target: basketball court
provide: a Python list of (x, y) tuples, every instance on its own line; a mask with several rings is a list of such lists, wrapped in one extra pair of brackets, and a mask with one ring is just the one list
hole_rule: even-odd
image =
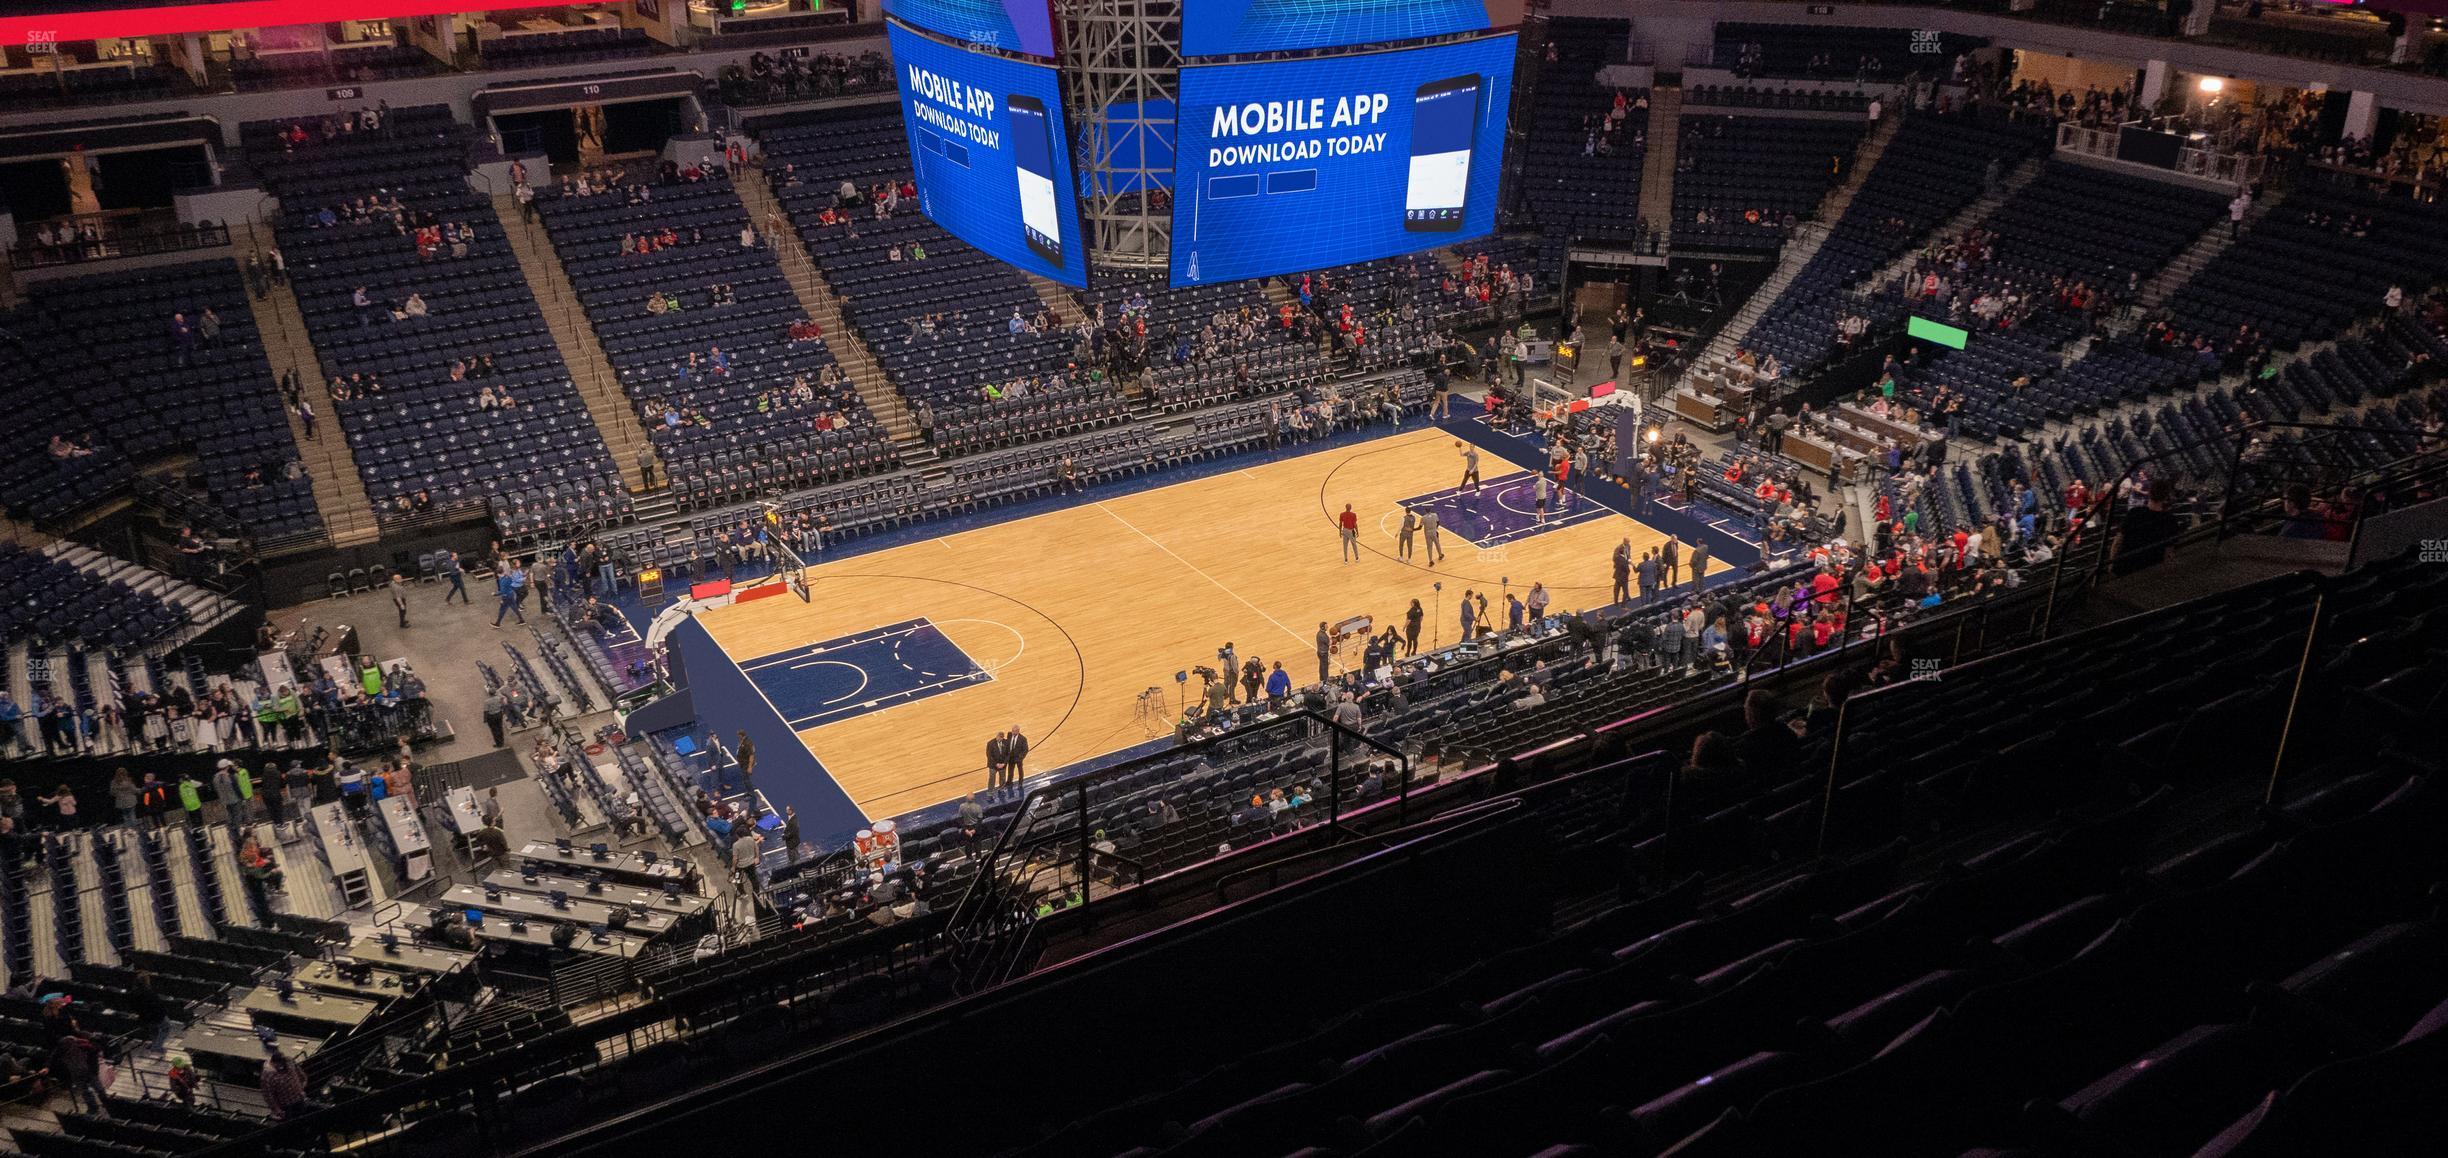
[[(1152, 739), (1138, 697), (1159, 688), (1172, 718), (1185, 693), (1175, 674), (1209, 664), (1228, 640), (1244, 659), (1280, 660), (1297, 684), (1315, 680), (1318, 624), (1372, 615), (1377, 632), (1399, 623), (1413, 598), (1426, 609), (1421, 648), (1458, 640), (1458, 599), (1465, 590), (1484, 592), (1501, 627), (1505, 594), (1545, 583), (1556, 614), (1608, 602), (1612, 548), (1628, 536), (1637, 553), (1664, 541), (1665, 534), (1582, 495), (1537, 517), (1531, 462), (1508, 461), (1479, 438), (1483, 484), (1476, 494), (1457, 486), (1464, 467), (1452, 430), (1428, 428), (1292, 457), (819, 564), (807, 570), (810, 599), (768, 598), (699, 612), (700, 624), (866, 816), (884, 818), (985, 788), (984, 745), (990, 734), (1016, 724), (1032, 743), (1026, 769), (1033, 775)], [(1397, 535), (1404, 503), (1439, 509), (1446, 557), (1438, 567), (1398, 557)], [(1361, 518), (1362, 558), (1344, 563), (1332, 518), (1349, 502)], [(760, 774), (760, 787), (779, 804), (793, 793)], [(1336, 656), (1335, 671), (1360, 660), (1356, 651)]]

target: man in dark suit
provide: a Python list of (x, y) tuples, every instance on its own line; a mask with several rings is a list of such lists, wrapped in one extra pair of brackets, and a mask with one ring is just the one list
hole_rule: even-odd
[(1006, 785), (1007, 765), (1007, 744), (1004, 734), (998, 733), (990, 737), (986, 744), (986, 759), (990, 792), (998, 792)]
[(1005, 736), (1005, 759), (1006, 783), (1016, 790), (1025, 778), (1025, 761), (1029, 748), (1029, 742), (1015, 722)]
[(1626, 602), (1631, 598), (1630, 583), (1632, 563), (1631, 544), (1626, 536), (1613, 551), (1611, 560), (1613, 584), (1612, 598), (1614, 602)]

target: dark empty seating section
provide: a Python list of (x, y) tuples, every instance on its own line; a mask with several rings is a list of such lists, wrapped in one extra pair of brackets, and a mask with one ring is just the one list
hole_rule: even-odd
[[(384, 132), (343, 134), (327, 141), (311, 130), (294, 146), (282, 138), (290, 122), (250, 122), (241, 128), (250, 161), (282, 202), (277, 234), (325, 376), (379, 379), (381, 391), (333, 403), (371, 501), (389, 519), (406, 514), (421, 491), (439, 511), (475, 511), (500, 489), (557, 485), (619, 491), (619, 475), (563, 364), (490, 203), (468, 184), (468, 150), (474, 133), (439, 105), (394, 109)], [(429, 222), (473, 231), (466, 257), (421, 256), (410, 231)], [(493, 357), (497, 374), (484, 380), (452, 381), (450, 362), (477, 356)], [(479, 409), (481, 389), (510, 390), (515, 409)], [(411, 293), (423, 297), (427, 317), (392, 320)], [(362, 286), (374, 304), (356, 308), (352, 295)], [(384, 209), (357, 212), (358, 202), (377, 199)], [(339, 223), (322, 224), (327, 210)]]
[[(85, 507), (129, 486), (134, 477), (134, 465), (95, 413), (119, 396), (117, 392), (89, 401), (80, 394), (57, 389), (54, 367), (39, 359), (36, 345), (25, 341), (0, 341), (0, 403), (12, 413), (33, 419), (14, 423), (0, 437), (0, 502), (17, 518), (51, 520)], [(0, 329), (16, 335), (39, 335), (49, 323), (40, 310), (24, 307), (0, 314)]]
[(1598, 70), (1622, 58), (1622, 45), (1628, 30), (1624, 21), (1556, 20), (1549, 36), (1557, 59), (1542, 63), (1530, 108), (1531, 119), (1518, 163), (1519, 209), (1545, 232), (1578, 240), (1630, 241), (1640, 236), (1639, 204), (1649, 118), (1645, 90), (1624, 91), (1626, 110), (1611, 130), (1607, 125), (1617, 92), (1597, 83)]
[(649, 55), (664, 50), (642, 28), (602, 27), (573, 27), (565, 30), (517, 31), (479, 41), (479, 51), (486, 65), (493, 67), (565, 66)]
[[(49, 332), (60, 335), (90, 355), (62, 363), (62, 383), (83, 396), (83, 407), (129, 453), (147, 459), (175, 450), (192, 450), (210, 497), (252, 531), (267, 538), (314, 533), (321, 527), (310, 480), (297, 468), (298, 450), (238, 270), (229, 261), (206, 261), (37, 283), (33, 300), (50, 318)], [(193, 331), (209, 309), (217, 320), (217, 338), (196, 337), (184, 347), (172, 334), (174, 314)]]
[(2247, 326), (2261, 331), (2277, 348), (2286, 349), (2330, 335), (2352, 320), (2380, 310), (2385, 292), (2394, 283), (2410, 297), (2448, 272), (2448, 209), (2402, 197), (2378, 197), (2350, 185), (2322, 181), (2312, 176), (2174, 294), (2168, 307), (2176, 323), (2188, 331), (2219, 336)]
[(1973, 38), (1900, 27), (1879, 28), (1727, 22), (1715, 24), (1713, 65), (1746, 77), (1899, 82), (1911, 74), (1948, 73), (1956, 56), (1986, 42)]
[(1829, 188), (1850, 170), (1866, 122), (1851, 120), (1794, 120), (1746, 116), (1686, 116), (1681, 119), (1671, 233), (1679, 249), (1773, 250), (1783, 242), (1790, 221), (1809, 218)]
[(51, 556), (0, 543), (0, 641), (33, 640), (45, 648), (78, 641), (90, 648), (124, 649), (148, 644), (187, 624), (187, 616), (176, 607), (117, 580), (107, 581)]
[[(2268, 813), (2205, 840), (2202, 820), (2259, 790), (2315, 595), (2306, 578), (2286, 577), (1853, 699), (1836, 768), (1831, 856), (1780, 868), (1774, 858), (1815, 836), (1825, 764), (1757, 759), (1741, 781), (1703, 781), (1677, 865), (1715, 873), (1575, 909), (1540, 938), (1479, 954), (1468, 966), (1318, 1019), (1291, 1040), (1232, 1057), (1196, 1050), (1197, 1035), (1162, 1027), (1177, 1064), (1111, 1104), (1053, 1117), (1019, 1154), (1375, 1152), (1738, 1155), (1785, 1153), (1971, 1154), (2324, 1152), (2341, 1137), (2357, 1152), (2413, 1152), (2378, 1141), (2411, 1121), (2438, 1128), (2439, 1110), (2354, 1100), (2353, 1084), (2408, 1091), (2439, 1075), (2448, 944), (2425, 892), (2448, 863), (2431, 833), (2448, 808), (2413, 715), (2391, 716), (2382, 750), (2307, 754)], [(2395, 670), (2421, 643), (2364, 651), (2341, 640), (2380, 627), (2431, 640), (2448, 630), (2448, 574), (2406, 558), (2331, 589), (2327, 606), (2359, 616), (2317, 660), (2339, 697)], [(1600, 847), (1584, 864), (1650, 863), (1670, 851), (1660, 839), (1607, 849), (1624, 823), (1612, 796), (1630, 767), (1605, 764), (1531, 799), (1535, 830), (1557, 844)]]

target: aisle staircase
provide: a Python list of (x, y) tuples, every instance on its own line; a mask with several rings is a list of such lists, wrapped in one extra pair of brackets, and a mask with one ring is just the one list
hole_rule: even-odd
[(1058, 321), (1067, 326), (1086, 320), (1087, 315), (1071, 292), (1064, 286), (1041, 276), (1031, 274), (1026, 276), (1040, 300), (1051, 310)]
[(784, 275), (808, 316), (821, 326), (827, 348), (893, 442), (904, 463), (933, 458), (904, 399), (846, 319), (839, 300), (821, 276), (795, 229), (789, 228), (763, 171), (751, 167), (743, 171), (732, 185), (753, 221), (783, 220), (785, 228), (770, 231), (769, 239)]
[(1888, 116), (1866, 134), (1843, 180), (1829, 190), (1809, 220), (1798, 228), (1781, 249), (1777, 269), (1748, 299), (1742, 309), (1720, 329), (1703, 353), (1703, 357), (1729, 357), (1779, 297), (1822, 248), (1899, 131), (1904, 117)]
[[(293, 290), (285, 280), (249, 303), (274, 379), (294, 373), (302, 395), (317, 414), (315, 437), (310, 439), (293, 408), (286, 414), (312, 486), (313, 495), (334, 546), (343, 548), (375, 542), (381, 532), (359, 469), (329, 397), (324, 374)], [(276, 245), (271, 225), (245, 222), (233, 228), (233, 240), (244, 252), (261, 252)]]
[(2045, 166), (2045, 157), (2030, 157), (2021, 162), (1991, 189), (1925, 235), (1920, 244), (1902, 254), (1874, 273), (1861, 287), (1865, 292), (1890, 283), (1910, 271), (1929, 247), (1949, 240), (1979, 225), (2010, 199), (2039, 177)]
[(491, 202), (570, 377), (584, 401), (630, 492), (639, 493), (647, 489), (641, 458), (651, 445), (642, 421), (604, 351), (540, 221), (524, 221), (513, 195), (496, 194)]
[[(2141, 321), (2166, 304), (2180, 288), (2234, 244), (2229, 220), (2223, 213), (2185, 250), (2143, 284), (2132, 306), (2120, 321), (2128, 327), (2138, 328)], [(2247, 211), (2241, 228), (2249, 230), (2270, 213), (2285, 198), (2285, 191), (2281, 190), (2259, 198)]]
[(1653, 233), (1664, 234), (1671, 241), (1673, 196), (1680, 137), (1680, 119), (1684, 99), (1681, 88), (1660, 85), (1651, 89), (1648, 126), (1645, 131), (1646, 148), (1640, 193), (1640, 214)]

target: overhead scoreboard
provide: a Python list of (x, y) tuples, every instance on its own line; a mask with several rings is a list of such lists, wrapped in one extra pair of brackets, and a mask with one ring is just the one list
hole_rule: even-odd
[(1242, 64), (1188, 65), (1180, 80), (1170, 281), (1181, 287), (1326, 268), (1450, 244), (1494, 231), (1516, 38), (1500, 35), (1441, 44)]
[[(1086, 286), (1086, 262), (1068, 134), (1056, 70), (1050, 65), (950, 43), (894, 19), (886, 28), (922, 212), (955, 236), (1006, 263), (1070, 286)], [(1035, 42), (1023, 33), (1013, 43)]]
[[(1224, 282), (1347, 265), (1460, 242), (1494, 231), (1516, 44), (1490, 8), (1507, 0), (1183, 0), (1178, 90), (1170, 141), (1139, 141), (1136, 158), (1162, 158), (1169, 147), (1173, 190), (1169, 274), (1175, 287)], [(886, 0), (887, 30), (922, 211), (946, 230), (1008, 264), (1068, 285), (1085, 286), (1089, 260), (1058, 56), (1059, 31), (1049, 0)], [(1141, 133), (1162, 123), (1131, 116)]]

